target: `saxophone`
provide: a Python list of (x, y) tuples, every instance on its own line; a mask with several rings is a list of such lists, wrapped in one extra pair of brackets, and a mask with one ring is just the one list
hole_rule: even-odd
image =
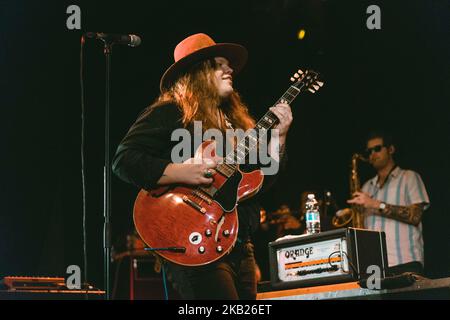
[[(359, 205), (351, 205), (351, 207), (342, 210), (342, 213), (338, 216), (334, 216), (332, 220), (332, 225), (337, 228), (346, 227), (351, 227), (364, 229), (364, 208)], [(366, 162), (369, 161), (360, 154), (356, 153), (352, 155), (351, 163), (350, 186), (350, 196), (352, 197), (354, 193), (361, 190), (360, 181), (358, 174), (358, 161), (362, 161)]]

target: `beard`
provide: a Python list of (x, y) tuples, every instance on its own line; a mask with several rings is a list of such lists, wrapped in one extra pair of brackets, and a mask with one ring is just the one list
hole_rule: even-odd
[(388, 159), (382, 160), (384, 159), (377, 159), (370, 162), (374, 169), (377, 170), (383, 169), (388, 163)]

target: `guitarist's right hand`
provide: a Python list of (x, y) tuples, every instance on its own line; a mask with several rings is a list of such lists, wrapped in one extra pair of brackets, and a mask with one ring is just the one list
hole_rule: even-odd
[(217, 172), (213, 168), (217, 167), (217, 163), (213, 160), (209, 159), (198, 160), (200, 159), (191, 158), (182, 163), (172, 163), (167, 166), (158, 182), (159, 185), (177, 184), (200, 185), (209, 185), (213, 182), (213, 178), (211, 177), (209, 178), (205, 177), (205, 172), (206, 173), (208, 169), (212, 177)]

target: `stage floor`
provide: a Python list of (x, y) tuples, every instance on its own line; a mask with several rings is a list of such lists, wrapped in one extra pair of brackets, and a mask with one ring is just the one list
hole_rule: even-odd
[(346, 299), (358, 300), (363, 299), (379, 299), (377, 300), (387, 299), (450, 299), (450, 278), (419, 280), (407, 287), (395, 289), (372, 290), (360, 287), (357, 282), (352, 282), (329, 285), (284, 290), (261, 292), (257, 294), (257, 300), (323, 300)]

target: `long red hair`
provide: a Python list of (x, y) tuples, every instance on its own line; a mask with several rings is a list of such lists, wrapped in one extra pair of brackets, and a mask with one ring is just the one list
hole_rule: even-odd
[(207, 60), (192, 67), (189, 72), (179, 77), (177, 81), (168, 89), (162, 93), (158, 99), (159, 102), (171, 101), (175, 102), (181, 109), (183, 113), (183, 117), (182, 122), (185, 127), (194, 121), (202, 121), (202, 126), (204, 130), (215, 128), (224, 131), (228, 128), (225, 120), (227, 117), (235, 129), (237, 128), (247, 130), (253, 128), (255, 124), (254, 119), (250, 116), (247, 106), (243, 103), (239, 94), (235, 91), (224, 101), (219, 95), (216, 87), (212, 80), (216, 66), (215, 60)]

